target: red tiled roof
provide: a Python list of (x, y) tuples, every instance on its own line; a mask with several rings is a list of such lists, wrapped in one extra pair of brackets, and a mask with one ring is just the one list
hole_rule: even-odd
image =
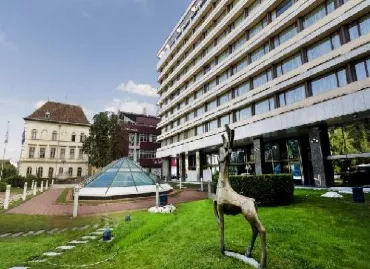
[(138, 124), (153, 125), (157, 125), (159, 123), (160, 119), (152, 117), (139, 116), (137, 117), (136, 118), (136, 123)]
[[(45, 121), (60, 122), (76, 124), (81, 124), (88, 125), (90, 124), (85, 115), (82, 108), (77, 105), (65, 104), (56, 102), (48, 101), (30, 115), (23, 119), (40, 120)], [(46, 115), (49, 114), (49, 116)]]

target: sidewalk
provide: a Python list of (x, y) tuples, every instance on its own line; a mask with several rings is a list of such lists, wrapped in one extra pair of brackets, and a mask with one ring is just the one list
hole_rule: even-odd
[[(63, 191), (63, 189), (51, 189), (37, 196), (15, 208), (11, 209), (6, 213), (11, 214), (41, 215), (62, 216), (72, 216), (73, 205), (64, 205), (56, 204), (56, 201)], [(134, 210), (147, 209), (155, 205), (155, 197), (150, 197), (146, 199), (135, 200), (116, 203), (111, 203), (95, 205), (80, 205), (78, 209), (78, 216), (100, 214), (117, 212)], [(208, 195), (207, 192), (201, 192), (194, 190), (186, 190), (174, 197), (168, 197), (168, 203), (176, 205), (180, 203), (204, 199), (207, 199)]]

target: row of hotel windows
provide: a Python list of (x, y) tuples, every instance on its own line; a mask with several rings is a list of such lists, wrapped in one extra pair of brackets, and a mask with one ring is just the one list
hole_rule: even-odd
[[(38, 158), (39, 157), (41, 159), (45, 159), (46, 157), (46, 147), (40, 147), (39, 154)], [(34, 147), (29, 147), (29, 156), (27, 156), (31, 159), (36, 158), (35, 154), (36, 150), (36, 148)], [(51, 159), (55, 159), (56, 157), (56, 153), (57, 149), (53, 147), (51, 148), (50, 149), (50, 153), (49, 158)], [(61, 148), (60, 151), (60, 159), (65, 159), (66, 157), (66, 148)], [(75, 159), (75, 148), (70, 148), (69, 155), (69, 159)], [(83, 159), (83, 151), (81, 147), (78, 152), (78, 159)]]
[[(231, 68), (215, 78), (210, 82), (204, 84), (198, 95), (200, 95), (207, 91), (211, 90), (224, 81), (239, 72), (250, 64), (287, 41), (303, 30), (310, 26), (321, 19), (348, 0), (340, 1), (328, 0), (307, 14), (301, 19), (295, 22), (263, 45), (259, 48), (250, 53), (239, 62), (231, 67)], [(171, 100), (172, 101), (182, 92), (186, 90), (190, 85), (203, 75), (209, 72), (212, 68), (227, 58), (228, 55), (233, 53), (241, 47), (246, 42), (252, 37), (249, 31), (232, 45), (228, 49), (221, 53), (221, 61), (217, 55), (215, 59), (211, 64), (205, 66), (203, 70), (195, 76), (175, 93), (171, 95), (161, 104), (161, 108)], [(169, 110), (165, 115), (166, 118), (189, 103), (193, 98), (197, 98), (197, 96), (189, 96), (186, 100)], [(312, 49), (309, 53), (307, 60), (311, 60), (319, 56), (320, 56), (320, 47), (316, 50)], [(281, 4), (284, 11), (293, 4), (292, 0), (286, 0)], [(339, 34), (333, 37), (334, 46), (340, 44)], [(356, 37), (355, 35), (350, 33), (347, 39), (351, 38), (351, 40)], [(264, 22), (267, 17), (261, 21)], [(280, 10), (279, 7), (275, 10)], [(326, 52), (323, 51), (321, 55)], [(265, 25), (263, 22), (261, 25)]]
[[(295, 103), (309, 97), (314, 96), (342, 87), (349, 83), (370, 77), (370, 57), (362, 60), (349, 64), (341, 68), (317, 78), (310, 80), (303, 84), (294, 87), (257, 102), (229, 114), (227, 114), (199, 126), (182, 134), (182, 138), (185, 139), (189, 138), (193, 135), (199, 135), (219, 128), (227, 124), (244, 120), (256, 115), (265, 113), (279, 107), (281, 107)], [(162, 141), (162, 146), (165, 146), (181, 140), (181, 135), (177, 135), (166, 140)]]
[(144, 133), (138, 134), (140, 133), (129, 133), (129, 145), (131, 146), (135, 146), (135, 135), (136, 137), (136, 144), (137, 146), (140, 145), (140, 142), (156, 142), (157, 136), (157, 135), (150, 134)]
[[(200, 116), (206, 112), (226, 103), (232, 99), (243, 95), (251, 90), (259, 87), (271, 80), (287, 73), (302, 65), (336, 49), (346, 43), (366, 34), (370, 33), (370, 15), (366, 15), (366, 16), (355, 22), (343, 27), (335, 33), (323, 38), (309, 47), (302, 48), (299, 52), (268, 69), (248, 80), (240, 84), (230, 91), (224, 94), (200, 107), (193, 112), (189, 113), (183, 117), (171, 123), (164, 127), (165, 132), (187, 121)], [(210, 90), (209, 87), (205, 87), (198, 91), (187, 99), (187, 102), (183, 102), (180, 106), (180, 109), (184, 107), (188, 104), (192, 104), (194, 100)], [(234, 69), (231, 69), (231, 73), (234, 74)]]
[[(38, 139), (37, 134), (37, 130), (35, 129), (34, 128), (31, 132), (31, 139), (34, 140)], [(58, 139), (58, 135), (57, 131), (53, 131), (52, 134), (51, 140), (53, 141), (57, 141)], [(71, 141), (73, 142), (77, 142), (76, 140), (77, 138), (76, 133), (73, 132), (71, 136)], [(41, 138), (44, 139), (45, 139), (47, 135), (47, 131), (45, 130), (44, 129), (41, 133)], [(84, 142), (86, 137), (84, 133), (81, 133), (79, 142)]]
[[(138, 158), (136, 159), (152, 159), (156, 158), (156, 150), (137, 150), (137, 154)], [(129, 149), (129, 157), (134, 157), (134, 151), (133, 149)]]
[[(38, 167), (36, 170), (36, 176), (39, 177), (43, 177), (43, 167)], [(54, 176), (54, 169), (53, 167), (49, 167), (48, 174), (48, 178), (53, 178)], [(82, 175), (82, 169), (83, 168), (79, 167), (77, 169), (77, 177), (81, 177)], [(27, 176), (31, 176), (32, 174), (32, 167), (28, 167), (27, 170)], [(73, 176), (73, 169), (74, 168), (70, 167), (68, 169), (68, 176)], [(63, 175), (63, 167), (59, 167), (58, 175)]]

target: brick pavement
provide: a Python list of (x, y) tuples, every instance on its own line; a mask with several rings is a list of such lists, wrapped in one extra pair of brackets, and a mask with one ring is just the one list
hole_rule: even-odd
[[(40, 215), (67, 216), (72, 216), (73, 205), (71, 204), (66, 205), (56, 204), (56, 201), (63, 191), (63, 189), (51, 189), (37, 196), (15, 208), (11, 209), (6, 213), (13, 214)], [(147, 209), (155, 205), (155, 197), (150, 197), (146, 199), (143, 199), (95, 205), (80, 205), (78, 211), (78, 215), (91, 215), (125, 211), (134, 210)], [(194, 190), (184, 190), (179, 195), (172, 197), (168, 196), (168, 202), (175, 205), (180, 203), (204, 199), (207, 199), (207, 193)]]

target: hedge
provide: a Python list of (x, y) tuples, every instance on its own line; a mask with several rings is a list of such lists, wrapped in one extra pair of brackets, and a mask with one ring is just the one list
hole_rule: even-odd
[(6, 186), (9, 185), (5, 182), (0, 182), (0, 192), (5, 192), (6, 190)]
[(27, 182), (28, 186), (28, 188), (30, 188), (32, 183), (32, 180), (36, 181), (39, 187), (41, 181), (46, 179), (39, 178), (34, 176), (25, 177), (18, 175), (4, 179), (6, 180), (3, 180), (13, 187), (18, 187), (22, 188), (24, 187), (24, 183)]
[(291, 174), (267, 174), (265, 175), (259, 175), (237, 176), (229, 176), (230, 183), (233, 189), (237, 192), (245, 196), (250, 197), (255, 199), (258, 204), (269, 206), (286, 205), (290, 204), (293, 200), (294, 191), (294, 187), (293, 178)]

